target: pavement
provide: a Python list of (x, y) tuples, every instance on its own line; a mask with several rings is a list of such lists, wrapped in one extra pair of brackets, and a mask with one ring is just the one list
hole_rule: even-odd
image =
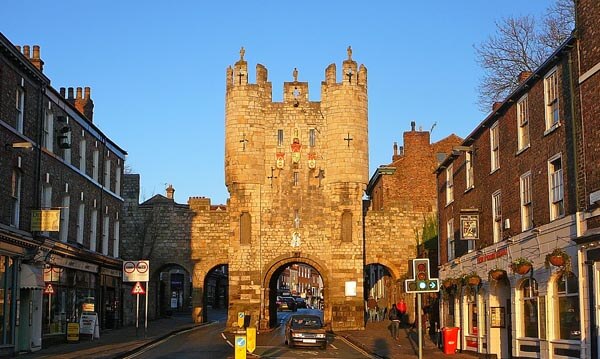
[[(16, 356), (23, 359), (38, 358), (62, 358), (66, 359), (85, 358), (126, 358), (141, 349), (170, 336), (199, 327), (192, 322), (191, 316), (186, 314), (163, 318), (149, 322), (145, 337), (143, 324), (136, 330), (135, 326), (131, 326), (102, 332), (99, 339), (84, 338), (77, 343), (66, 343), (50, 345), (35, 353), (24, 353)], [(380, 359), (409, 358), (418, 356), (417, 337), (417, 331), (409, 327), (401, 327), (398, 341), (392, 339), (388, 326), (390, 322), (386, 320), (381, 322), (367, 323), (365, 330), (345, 331), (335, 332), (336, 336), (344, 338), (367, 353), (372, 354), (374, 358)], [(424, 337), (422, 354), (424, 359), (448, 358), (461, 359), (465, 358), (474, 359), (474, 354), (460, 353), (446, 355), (430, 337)]]

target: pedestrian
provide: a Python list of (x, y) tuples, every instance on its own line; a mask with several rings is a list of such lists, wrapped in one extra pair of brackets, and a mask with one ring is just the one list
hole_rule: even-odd
[(392, 304), (392, 307), (389, 312), (389, 320), (391, 320), (391, 333), (394, 340), (398, 340), (399, 334), (400, 318), (400, 314), (396, 306), (396, 304)]
[(388, 309), (388, 300), (386, 296), (385, 296), (381, 298), (379, 302), (379, 317), (380, 321), (383, 321), (386, 317)]
[(401, 323), (405, 322), (404, 321), (407, 310), (407, 306), (404, 299), (402, 297), (399, 302), (397, 304), (397, 309), (399, 313), (399, 318)]
[(377, 302), (373, 296), (369, 296), (369, 298), (367, 302), (367, 306), (369, 313), (369, 321), (371, 322), (375, 321), (376, 314), (377, 308)]

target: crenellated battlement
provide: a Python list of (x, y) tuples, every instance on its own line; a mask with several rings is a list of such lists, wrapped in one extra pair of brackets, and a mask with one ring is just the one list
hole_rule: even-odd
[[(226, 72), (226, 87), (228, 95), (234, 89), (238, 90), (245, 89), (249, 91), (258, 91), (263, 96), (267, 98), (272, 98), (271, 88), (271, 84), (268, 80), (268, 70), (263, 64), (257, 64), (255, 72), (256, 78), (256, 83), (249, 83), (248, 63), (244, 60), (245, 50), (242, 46), (240, 53), (240, 59), (232, 66), (227, 67)], [(356, 61), (352, 60), (352, 50), (349, 46), (347, 50), (348, 56), (347, 60), (343, 60), (339, 83), (336, 64), (332, 63), (325, 69), (325, 80), (321, 83), (322, 87), (322, 93), (328, 90), (328, 87), (345, 86), (356, 86), (356, 89), (366, 90), (367, 84), (367, 69), (362, 63), (359, 67)], [(298, 81), (298, 71), (295, 67), (292, 73), (294, 81), (284, 82), (283, 91), (283, 103), (293, 102), (295, 106), (302, 102), (308, 102), (308, 82)]]

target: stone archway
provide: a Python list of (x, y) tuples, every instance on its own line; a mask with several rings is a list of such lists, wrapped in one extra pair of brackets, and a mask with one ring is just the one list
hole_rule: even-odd
[(176, 263), (165, 263), (158, 268), (151, 276), (152, 280), (156, 283), (155, 288), (155, 293), (150, 294), (155, 298), (155, 314), (157, 317), (168, 316), (178, 312), (189, 312), (191, 307), (191, 301), (192, 287), (190, 284), (190, 278), (191, 274), (186, 266)]
[(277, 308), (275, 302), (278, 293), (273, 289), (273, 283), (276, 282), (280, 274), (288, 265), (297, 264), (305, 264), (315, 269), (320, 275), (323, 282), (323, 296), (324, 300), (323, 307), (323, 320), (325, 324), (331, 323), (332, 317), (332, 313), (331, 306), (327, 305), (327, 300), (329, 293), (330, 273), (326, 270), (324, 265), (317, 259), (311, 258), (311, 256), (296, 256), (292, 257), (286, 256), (281, 256), (268, 263), (265, 267), (266, 269), (263, 278), (262, 287), (264, 291), (261, 303), (261, 313), (260, 328), (264, 331), (273, 327), (277, 318)]

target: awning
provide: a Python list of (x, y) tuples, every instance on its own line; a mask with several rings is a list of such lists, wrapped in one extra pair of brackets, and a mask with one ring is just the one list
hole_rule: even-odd
[(21, 264), (20, 281), (20, 289), (44, 289), (45, 285), (43, 279), (43, 273), (41, 267), (25, 264)]

